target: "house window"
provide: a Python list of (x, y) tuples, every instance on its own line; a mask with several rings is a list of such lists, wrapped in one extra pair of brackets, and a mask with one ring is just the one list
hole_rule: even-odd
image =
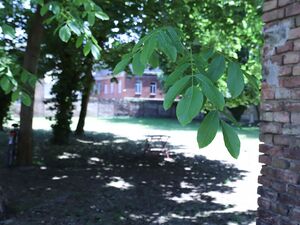
[(121, 94), (122, 92), (122, 82), (120, 79), (118, 82), (118, 93)]
[(114, 92), (114, 83), (111, 83), (110, 86), (110, 93), (113, 94)]
[(104, 86), (104, 94), (108, 94), (108, 87), (106, 83)]
[(142, 92), (142, 81), (138, 80), (137, 82), (136, 80), (135, 87), (135, 94), (136, 94), (140, 95)]
[(156, 82), (151, 82), (150, 85), (150, 95), (156, 95), (156, 92), (157, 86)]
[(97, 82), (94, 87), (94, 92), (97, 96), (98, 95), (101, 93), (101, 83), (99, 82)]

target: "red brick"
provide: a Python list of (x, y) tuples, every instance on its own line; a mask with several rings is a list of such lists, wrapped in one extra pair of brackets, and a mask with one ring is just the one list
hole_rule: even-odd
[(270, 156), (266, 155), (259, 155), (259, 163), (266, 164), (270, 164), (272, 160), (272, 158)]
[(283, 110), (283, 106), (282, 102), (274, 101), (267, 101), (262, 103), (261, 102), (260, 109), (263, 111), (269, 111), (276, 112), (281, 111)]
[(293, 42), (291, 41), (286, 42), (283, 46), (281, 46), (277, 47), (276, 50), (276, 51), (278, 54), (290, 51), (294, 50), (293, 49)]
[[(300, 135), (300, 126), (298, 125), (288, 124), (284, 124), (282, 129), (282, 133), (288, 135)], [(290, 142), (291, 145), (294, 144), (291, 140), (291, 144)], [(293, 141), (295, 142), (294, 139)]]
[(295, 160), (300, 160), (300, 151), (299, 147), (294, 147), (296, 148), (288, 148), (284, 150), (284, 157)]
[(279, 76), (284, 76), (293, 74), (292, 73), (292, 66), (290, 65), (283, 65), (285, 66), (281, 66), (279, 69)]
[(286, 123), (290, 122), (290, 117), (289, 112), (285, 112), (283, 111), (281, 112), (274, 112), (273, 115), (273, 119), (275, 122), (279, 122)]
[(275, 99), (290, 99), (291, 95), (290, 93), (290, 89), (282, 88), (276, 88), (275, 93)]
[(261, 112), (260, 115), (260, 120), (262, 121), (266, 121), (270, 122), (274, 120), (274, 116), (272, 115), (275, 113), (271, 112)]
[(265, 187), (261, 186), (259, 186), (258, 189), (258, 194), (263, 197), (264, 197), (273, 201), (276, 201), (278, 196), (278, 195), (279, 194), (274, 191)]
[(300, 206), (300, 200), (299, 198), (295, 198), (295, 196), (285, 193), (281, 193), (283, 194), (280, 194), (278, 198), (279, 204), (289, 205)]
[(273, 156), (282, 156), (282, 152), (283, 148), (279, 146), (275, 146), (266, 144), (260, 144), (259, 147), (259, 152), (262, 153), (267, 154)]
[(292, 29), (289, 31), (288, 38), (289, 40), (294, 39), (300, 38), (300, 27)]
[(297, 65), (293, 67), (292, 74), (296, 76), (300, 75), (300, 65)]
[(287, 184), (283, 182), (279, 182), (273, 181), (271, 184), (271, 188), (276, 191), (280, 193), (281, 192), (286, 192), (287, 190)]
[(278, 4), (280, 7), (283, 6), (290, 4), (294, 2), (294, 0), (279, 0)]
[(289, 216), (291, 219), (298, 221), (300, 221), (300, 209), (298, 208), (293, 208), (290, 213)]
[(298, 28), (300, 25), (300, 16), (297, 16), (295, 19), (295, 23)]
[(285, 8), (285, 12), (286, 16), (291, 16), (295, 15), (300, 14), (300, 3), (296, 3), (292, 4), (288, 6)]
[(275, 90), (271, 88), (263, 88), (262, 91), (262, 98), (265, 99), (274, 99), (275, 97)]
[(267, 198), (259, 197), (258, 200), (258, 206), (259, 206), (265, 209), (270, 209), (271, 203), (271, 201)]
[(300, 49), (300, 39), (296, 39), (298, 40), (294, 40), (293, 45), (293, 50), (295, 51), (299, 51)]
[(265, 1), (264, 3), (263, 10), (264, 12), (269, 11), (276, 8), (277, 6), (277, 0), (272, 0), (270, 1)]
[(293, 195), (298, 197), (299, 196), (300, 198), (300, 185), (288, 184), (287, 188), (287, 192)]
[(277, 222), (279, 218), (279, 216), (269, 210), (261, 208), (258, 208), (257, 213), (258, 218), (256, 224), (257, 225), (280, 225)]
[(290, 162), (287, 160), (283, 158), (273, 157), (272, 160), (272, 164), (271, 162), (272, 167), (282, 169), (288, 169), (290, 166)]
[(291, 121), (293, 125), (298, 124), (300, 124), (300, 113), (296, 112), (292, 112), (291, 115)]
[(271, 134), (266, 134), (260, 133), (259, 138), (260, 141), (265, 143), (266, 144), (273, 144), (273, 135)]
[(279, 84), (280, 82), (281, 87), (291, 88), (296, 87), (300, 87), (300, 76), (296, 76), (294, 77), (280, 77)]
[(272, 11), (271, 11), (263, 14), (263, 20), (264, 22), (268, 22), (276, 20), (284, 17), (284, 9), (277, 9)]
[(300, 110), (300, 102), (289, 102), (285, 103), (284, 107), (284, 111), (293, 112), (299, 112)]
[(258, 175), (258, 183), (261, 184), (266, 187), (271, 187), (273, 181), (268, 177), (264, 175), (260, 175), (259, 177)]
[(290, 170), (295, 172), (299, 172), (300, 170), (300, 161), (298, 160), (292, 160), (290, 164)]
[(300, 99), (300, 89), (291, 89), (291, 98), (294, 99)]
[(286, 64), (293, 64), (299, 62), (300, 57), (299, 52), (289, 52), (285, 54), (283, 58), (283, 63)]
[(274, 139), (273, 140), (274, 144), (279, 145), (283, 145), (287, 146), (291, 143), (289, 143), (290, 139), (290, 136), (286, 135), (274, 135)]
[[(282, 65), (283, 63), (283, 56), (281, 55), (273, 55), (271, 58), (271, 60), (272, 62), (277, 64), (278, 65)], [(288, 64), (287, 62), (286, 64)]]
[(282, 127), (281, 123), (273, 122), (264, 122), (260, 123), (260, 129), (262, 133), (267, 133), (278, 134), (282, 133)]

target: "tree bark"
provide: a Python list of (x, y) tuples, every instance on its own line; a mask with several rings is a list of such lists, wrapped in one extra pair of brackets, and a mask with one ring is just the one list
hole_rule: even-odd
[[(18, 165), (23, 166), (27, 166), (32, 164), (32, 125), (33, 115), (34, 101), (35, 87), (27, 86), (26, 89), (32, 99), (32, 104), (28, 107), (23, 104), (21, 105), (20, 120), (20, 127), (18, 149), (18, 155), (17, 159)], [(29, 30), (28, 35), (27, 45), (24, 57), (23, 65), (24, 69), (25, 69), (34, 74), (38, 73), (37, 72), (37, 67), (40, 54), (40, 48), (42, 40), (43, 34), (43, 18), (40, 14), (40, 8), (38, 7), (35, 13)]]
[(84, 83), (84, 87), (82, 92), (81, 107), (79, 118), (77, 125), (77, 127), (75, 133), (76, 135), (80, 135), (84, 134), (84, 130), (85, 120), (87, 112), (87, 109), (91, 91), (93, 87), (94, 83), (94, 79), (92, 75), (92, 65), (91, 65), (87, 74), (86, 75)]

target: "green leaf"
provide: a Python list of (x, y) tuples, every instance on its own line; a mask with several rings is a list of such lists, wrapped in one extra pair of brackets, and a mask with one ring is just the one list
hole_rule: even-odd
[(202, 89), (204, 94), (218, 109), (222, 111), (225, 105), (225, 102), (224, 97), (217, 88), (211, 81), (211, 80), (206, 77), (206, 76), (199, 74), (196, 75), (196, 76), (200, 81), (202, 85)]
[(22, 92), (21, 96), (21, 100), (24, 105), (29, 106), (31, 105), (32, 101), (30, 97), (27, 93), (23, 92)]
[(3, 33), (11, 38), (14, 38), (15, 36), (15, 29), (12, 27), (8, 25), (4, 24), (3, 23), (2, 28)]
[(51, 2), (49, 6), (49, 10), (53, 12), (53, 14), (57, 15), (58, 14), (60, 13), (60, 7), (58, 3), (56, 2)]
[(70, 21), (72, 22), (68, 23), (68, 26), (71, 30), (73, 32), (78, 36), (82, 35), (81, 34), (81, 30), (80, 32), (81, 29), (79, 25), (79, 24), (74, 21)]
[(12, 97), (11, 98), (13, 102), (19, 99), (20, 95), (20, 92), (18, 91), (16, 91), (12, 93)]
[(87, 56), (91, 50), (92, 44), (92, 43), (90, 40), (88, 41), (87, 42), (85, 45), (83, 50), (84, 56)]
[(216, 111), (212, 111), (208, 113), (203, 120), (200, 125), (197, 134), (197, 140), (199, 148), (201, 148), (205, 147), (211, 143), (215, 137), (219, 127), (219, 119), (218, 112)]
[(175, 62), (177, 58), (177, 51), (176, 47), (174, 47), (170, 41), (169, 37), (163, 32), (160, 32), (157, 37), (158, 37), (159, 47), (159, 48), (171, 61)]
[(165, 96), (163, 106), (165, 110), (169, 109), (172, 106), (173, 102), (177, 96), (181, 94), (184, 89), (185, 89), (191, 78), (190, 76), (185, 76), (176, 82), (168, 91)]
[(66, 23), (65, 25), (60, 28), (59, 31), (59, 35), (60, 39), (64, 42), (68, 42), (71, 36), (71, 32), (70, 29)]
[(21, 74), (21, 82), (25, 83), (28, 79), (29, 78), (27, 72), (26, 74), (26, 70), (23, 70)]
[(183, 97), (179, 102), (176, 108), (176, 114), (179, 121), (182, 125), (185, 125), (191, 122), (195, 116), (196, 117), (198, 115), (202, 107), (203, 103), (203, 95), (199, 88), (195, 86), (191, 86), (193, 87), (188, 88)]
[(92, 43), (91, 50), (92, 54), (95, 59), (98, 60), (100, 59), (100, 51), (99, 47), (93, 44)]
[(105, 13), (102, 11), (96, 11), (95, 14), (96, 17), (102, 20), (109, 20), (109, 16)]
[(240, 151), (240, 141), (238, 136), (234, 129), (224, 121), (221, 121), (221, 123), (223, 135), (224, 142), (227, 149), (231, 156), (236, 159), (238, 158)]
[(133, 73), (137, 75), (143, 75), (146, 65), (141, 62), (141, 53), (139, 53), (141, 52), (137, 53), (133, 56), (132, 65)]
[(0, 85), (4, 92), (8, 92), (11, 86), (11, 83), (9, 79), (5, 76), (3, 76), (0, 81)]
[(149, 63), (153, 68), (157, 68), (159, 65), (159, 55), (154, 51), (150, 57), (149, 59)]
[(40, 15), (43, 16), (48, 12), (49, 8), (49, 4), (45, 4), (45, 6), (44, 4), (40, 10)]
[(125, 57), (127, 58), (123, 58), (115, 67), (113, 71), (113, 74), (116, 75), (121, 72), (124, 71), (125, 68), (129, 63), (131, 59), (131, 57)]
[(180, 78), (184, 75), (183, 74), (185, 71), (190, 65), (189, 63), (184, 63), (184, 64), (177, 66), (173, 72), (168, 76), (167, 76), (165, 84), (166, 89), (167, 88), (173, 84)]
[(88, 21), (91, 27), (92, 26), (93, 26), (95, 22), (95, 13), (91, 12), (89, 13), (88, 14)]
[(208, 74), (209, 78), (213, 81), (217, 81), (221, 76), (224, 73), (225, 69), (225, 60), (223, 55), (219, 55), (213, 59), (209, 66), (208, 70)]
[(84, 36), (83, 34), (82, 36), (78, 37), (75, 44), (76, 48), (78, 48), (83, 44)]
[(227, 84), (229, 91), (231, 94), (233, 98), (234, 98), (240, 95), (244, 88), (244, 80), (242, 71), (240, 68), (239, 64), (234, 62), (230, 62), (228, 68), (228, 75)]
[(153, 36), (145, 42), (143, 49), (141, 53), (141, 57), (140, 59), (142, 63), (146, 65), (154, 51), (156, 47), (157, 42), (156, 37), (157, 36)]
[(167, 30), (167, 35), (169, 36), (177, 50), (177, 51), (181, 53), (184, 52), (184, 47), (180, 40), (179, 36), (175, 29), (172, 27), (168, 27)]

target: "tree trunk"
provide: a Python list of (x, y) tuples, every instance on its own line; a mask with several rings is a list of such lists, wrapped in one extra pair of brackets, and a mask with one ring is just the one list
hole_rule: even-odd
[(11, 93), (6, 95), (1, 89), (0, 92), (0, 131), (3, 131), (3, 125), (5, 121), (5, 119), (7, 116), (11, 102)]
[(94, 79), (92, 75), (92, 64), (89, 69), (91, 70), (86, 74), (86, 75), (84, 83), (84, 88), (82, 92), (81, 107), (79, 118), (77, 125), (77, 127), (75, 133), (76, 135), (80, 135), (84, 134), (84, 130), (85, 120), (87, 112), (87, 110), (90, 94), (94, 84)]
[(6, 213), (6, 209), (7, 201), (5, 195), (1, 186), (0, 187), (0, 219), (4, 218)]
[[(20, 120), (20, 127), (18, 149), (18, 155), (17, 159), (18, 165), (27, 166), (32, 164), (32, 127), (33, 113), (34, 101), (35, 87), (27, 86), (26, 89), (31, 97), (32, 99), (32, 104), (28, 107), (23, 104), (21, 105)], [(37, 72), (37, 67), (40, 54), (40, 46), (42, 41), (43, 31), (43, 18), (40, 14), (40, 8), (38, 8), (33, 17), (32, 23), (29, 30), (26, 50), (24, 56), (23, 67), (31, 73), (36, 74)]]

